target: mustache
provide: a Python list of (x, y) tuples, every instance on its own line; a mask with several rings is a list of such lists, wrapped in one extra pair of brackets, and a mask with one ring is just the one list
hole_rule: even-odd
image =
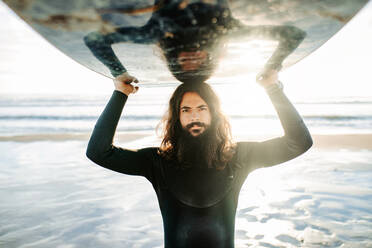
[(186, 125), (186, 129), (191, 129), (195, 124), (195, 126), (204, 127), (205, 128), (206, 127), (205, 123), (199, 122), (194, 122), (190, 123)]

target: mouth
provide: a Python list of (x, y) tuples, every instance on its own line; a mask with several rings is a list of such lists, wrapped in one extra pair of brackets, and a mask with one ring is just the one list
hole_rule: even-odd
[(188, 124), (186, 127), (189, 132), (193, 135), (195, 136), (201, 134), (202, 132), (205, 128), (205, 124), (200, 122), (195, 122)]
[(199, 127), (194, 128), (190, 129), (190, 132), (193, 134), (197, 135), (201, 133), (202, 131), (203, 130)]

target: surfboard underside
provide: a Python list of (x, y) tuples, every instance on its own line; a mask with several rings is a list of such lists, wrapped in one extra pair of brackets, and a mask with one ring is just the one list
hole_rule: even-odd
[[(230, 11), (232, 18), (244, 25), (253, 29), (259, 27), (272, 27), (291, 26), (303, 31), (306, 35), (295, 50), (286, 57), (282, 64), (283, 68), (289, 67), (313, 52), (322, 45), (336, 33), (369, 1), (367, 0), (258, 0), (246, 1), (242, 0), (218, 1), (167, 1), (159, 0), (155, 2), (144, 0), (139, 1), (129, 0), (122, 1), (110, 0), (73, 0), (69, 1), (49, 0), (3, 0), (11, 9), (35, 30), (57, 48), (76, 61), (86, 67), (108, 77), (114, 77), (113, 70), (106, 65), (111, 63), (96, 57), (101, 51), (92, 52), (92, 47), (87, 46), (87, 35), (94, 33), (109, 35), (129, 27), (138, 29), (148, 24), (149, 20), (157, 20), (155, 15), (164, 15), (169, 19), (158, 21), (155, 27), (160, 30), (161, 23), (172, 26), (172, 14), (158, 14), (166, 11), (171, 4), (175, 4), (182, 10), (193, 4), (202, 8), (210, 6), (219, 6)], [(256, 31), (248, 35), (222, 30), (219, 34), (223, 33), (226, 50), (218, 63), (227, 73), (233, 73), (244, 64), (244, 73), (256, 73), (263, 68), (274, 52), (283, 37), (277, 37), (273, 34), (271, 39)], [(119, 36), (118, 41), (109, 44), (119, 61), (130, 73), (135, 75), (139, 71), (146, 71), (147, 75), (163, 73), (168, 76), (166, 61), (163, 57), (166, 52), (159, 44), (159, 39), (149, 38), (145, 32), (142, 40), (133, 37), (126, 39)], [(162, 37), (175, 35), (162, 28)], [(195, 27), (201, 28), (202, 24), (196, 23)], [(211, 35), (208, 39), (220, 39)], [(224, 11), (215, 15), (222, 16)], [(191, 22), (199, 20), (190, 18)], [(211, 24), (215, 21), (212, 17)]]

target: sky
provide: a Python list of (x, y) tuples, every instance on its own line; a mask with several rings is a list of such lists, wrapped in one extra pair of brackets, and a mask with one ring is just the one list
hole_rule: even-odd
[[(69, 58), (51, 45), (11, 12), (4, 4), (0, 1), (0, 30), (1, 34), (0, 39), (0, 94), (108, 94), (114, 89), (111, 80), (87, 69)], [(362, 96), (367, 97), (372, 96), (372, 77), (370, 72), (372, 52), (372, 4), (370, 3), (341, 30), (324, 45), (316, 51), (295, 65), (287, 69), (280, 74), (280, 78), (284, 83), (289, 94), (309, 94), (323, 97), (331, 95), (338, 96)]]

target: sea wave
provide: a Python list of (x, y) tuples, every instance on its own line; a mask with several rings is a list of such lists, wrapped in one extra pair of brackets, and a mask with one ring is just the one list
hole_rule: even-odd
[[(40, 133), (87, 132), (92, 130), (110, 96), (111, 95), (91, 96), (8, 96), (0, 95), (0, 135), (11, 135)], [(371, 98), (343, 97), (327, 99), (313, 99), (294, 101), (296, 106), (310, 130), (320, 133), (331, 133), (335, 132), (344, 133), (372, 132), (372, 103)], [(117, 130), (122, 131), (154, 131), (165, 111), (167, 102), (160, 94), (165, 94), (155, 90), (136, 99), (137, 95), (127, 103)], [(249, 127), (252, 132), (275, 129), (279, 132), (278, 117), (274, 110), (270, 106), (266, 109), (250, 109), (234, 106), (227, 112), (230, 120), (235, 129), (242, 127)]]
[[(0, 115), (0, 121), (13, 120), (46, 120), (75, 121), (93, 121), (97, 120), (99, 116), (95, 115), (68, 115), (64, 116), (58, 115)], [(372, 115), (354, 115), (356, 116), (348, 115), (343, 116), (341, 115), (302, 115), (303, 119), (307, 120), (311, 120), (348, 121), (358, 120), (365, 121), (372, 120)], [(122, 119), (135, 121), (138, 120), (159, 121), (162, 117), (161, 115), (124, 115), (120, 118)], [(278, 119), (278, 115), (229, 115), (229, 118), (238, 120), (241, 119)]]
[[(343, 116), (341, 115), (302, 115), (303, 119), (308, 120), (329, 120), (342, 121), (363, 120), (372, 120), (372, 115), (364, 115), (366, 116), (360, 115), (354, 115), (356, 116), (348, 115)], [(278, 115), (230, 115), (229, 117), (232, 119), (278, 119)]]
[[(4, 116), (0, 116), (0, 121), (3, 120), (62, 120), (73, 120), (80, 121), (85, 120), (92, 121), (97, 120), (98, 116), (96, 115), (86, 115), (70, 116), (48, 115), (6, 115)], [(121, 119), (132, 120), (158, 120), (162, 117), (161, 116), (151, 115), (126, 115), (121, 117)]]

